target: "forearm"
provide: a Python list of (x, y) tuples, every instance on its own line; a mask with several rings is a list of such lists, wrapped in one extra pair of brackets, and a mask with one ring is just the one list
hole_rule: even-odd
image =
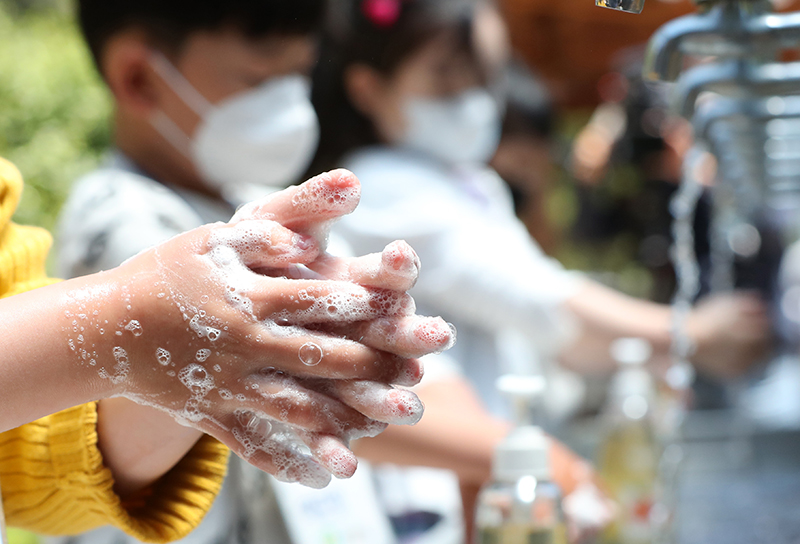
[[(83, 359), (80, 349), (91, 345), (98, 347), (99, 337), (113, 337), (116, 326), (113, 283), (105, 283), (102, 325), (109, 320), (109, 326), (85, 331), (79, 314), (94, 311), (84, 296), (89, 288), (102, 290), (104, 275), (72, 280), (0, 300), (0, 330), (15, 332), (0, 336), (0, 368), (0, 388), (3, 392), (3, 408), (0, 412), (0, 428), (4, 431), (47, 415), (112, 394), (109, 382), (99, 377), (97, 363), (91, 364), (92, 354)], [(98, 410), (98, 444), (103, 454), (105, 464), (114, 474), (117, 493), (124, 495), (147, 486), (171, 469), (191, 448), (203, 434), (196, 430), (178, 425), (169, 415), (121, 398), (101, 400)]]
[(150, 407), (139, 405), (123, 398), (104, 399), (99, 403), (97, 428), (98, 434), (98, 446), (102, 453), (104, 464), (113, 472), (115, 482), (114, 491), (122, 497), (140, 490), (156, 481), (176, 465), (198, 441), (202, 434), (199, 430), (177, 424), (170, 415)]
[(78, 353), (81, 341), (90, 342), (100, 331), (80, 329), (77, 314), (81, 311), (73, 296), (91, 285), (91, 280), (79, 279), (52, 285), (0, 300), (0, 330), (5, 331), (0, 337), (0, 389), (3, 393), (0, 414), (0, 431), (4, 431), (55, 412), (105, 396), (109, 384), (103, 382), (87, 362), (82, 362)]
[(510, 328), (521, 331), (533, 342), (541, 346), (559, 345), (567, 331), (561, 306), (580, 289), (584, 280), (580, 275), (566, 271), (556, 262), (541, 254), (540, 250), (515, 230), (494, 229), (489, 231), (489, 239), (470, 241), (469, 236), (438, 248), (439, 256), (427, 255), (421, 258), (425, 268), (417, 287), (420, 300), (425, 300), (445, 315), (458, 316), (458, 322), (471, 324), (483, 330), (503, 331)]
[(566, 301), (565, 306), (575, 319), (578, 328), (575, 340), (561, 352), (561, 361), (567, 366), (580, 372), (601, 372), (613, 370), (616, 366), (609, 353), (610, 343), (620, 337), (636, 337), (645, 339), (652, 345), (656, 356), (668, 353), (671, 339), (671, 310), (669, 306), (633, 298), (595, 282), (586, 281), (578, 292)]

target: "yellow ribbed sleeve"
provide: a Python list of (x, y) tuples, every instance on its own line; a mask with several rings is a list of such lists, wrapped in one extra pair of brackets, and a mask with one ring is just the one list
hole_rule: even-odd
[(211, 437), (204, 437), (181, 462), (149, 489), (124, 502), (113, 491), (114, 480), (109, 469), (103, 466), (101, 454), (97, 447), (97, 407), (92, 403), (60, 412), (0, 435), (0, 478), (7, 524), (47, 534), (75, 534), (101, 526), (111, 524), (140, 539), (149, 542), (170, 542), (186, 536), (200, 521), (211, 505), (220, 488), (226, 469), (227, 449)]
[(45, 270), (45, 259), (52, 242), (51, 236), (46, 230), (35, 227), (16, 225), (10, 221), (17, 205), (22, 191), (22, 179), (17, 169), (10, 163), (0, 158), (0, 298), (47, 285), (58, 281), (47, 277)]
[[(141, 540), (149, 542), (168, 542), (182, 538), (199, 524), (219, 491), (226, 471), (228, 449), (211, 437), (203, 437), (179, 464), (147, 490), (123, 501), (113, 491), (114, 481), (110, 470), (105, 467), (97, 443), (97, 406), (92, 403), (54, 414), (0, 435), (0, 482), (7, 524), (47, 534), (75, 534), (103, 525), (113, 525)], [(46, 277), (44, 264), (52, 239), (45, 230), (10, 223), (22, 190), (22, 178), (14, 166), (0, 158), (0, 298), (49, 284), (58, 281)]]

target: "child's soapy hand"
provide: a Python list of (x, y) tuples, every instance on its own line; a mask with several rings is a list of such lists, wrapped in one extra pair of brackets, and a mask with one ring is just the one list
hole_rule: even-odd
[(616, 514), (616, 505), (601, 488), (598, 476), (593, 467), (587, 462), (557, 441), (552, 441), (550, 458), (553, 478), (563, 492), (562, 507), (566, 521), (568, 541), (572, 544), (581, 544), (595, 542), (599, 533), (612, 522)]
[(415, 385), (423, 373), (416, 357), (451, 346), (454, 332), (440, 319), (415, 316), (413, 300), (403, 292), (414, 283), (420, 265), (413, 251), (403, 243), (392, 244), (382, 254), (340, 261), (322, 252), (321, 245), (330, 222), (356, 208), (360, 187), (353, 174), (337, 170), (240, 210), (230, 223), (205, 226), (175, 238), (124, 263), (120, 268), (105, 273), (105, 283), (71, 293), (73, 328), (69, 344), (102, 396), (120, 395), (170, 413), (177, 420), (215, 436), (253, 464), (279, 478), (317, 487), (326, 485), (332, 473), (340, 478), (352, 475), (357, 461), (347, 446), (349, 439), (378, 433), (389, 423), (414, 423), (421, 417), (422, 405), (413, 393), (390, 385)]

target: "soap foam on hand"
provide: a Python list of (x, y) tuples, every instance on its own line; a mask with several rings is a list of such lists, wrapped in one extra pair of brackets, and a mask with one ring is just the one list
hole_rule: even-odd
[(331, 389), (331, 393), (349, 405), (357, 409), (374, 420), (396, 425), (413, 425), (419, 422), (424, 412), (424, 407), (420, 399), (411, 391), (376, 382), (362, 381), (341, 381), (335, 383)]
[[(118, 394), (169, 413), (176, 421), (215, 435), (243, 457), (280, 478), (320, 488), (333, 476), (350, 477), (357, 461), (346, 445), (351, 439), (378, 434), (390, 423), (413, 424), (422, 416), (423, 406), (414, 393), (369, 380), (329, 380), (334, 366), (360, 352), (363, 358), (347, 372), (365, 377), (381, 365), (397, 365), (400, 374), (390, 379), (394, 383), (416, 383), (421, 375), (419, 363), (399, 365), (402, 357), (422, 355), (451, 346), (455, 333), (440, 319), (416, 317), (413, 299), (396, 286), (411, 287), (419, 273), (419, 259), (406, 242), (395, 242), (374, 257), (342, 261), (326, 256), (336, 269), (347, 271), (348, 277), (333, 282), (313, 270), (313, 262), (320, 254), (320, 242), (308, 234), (324, 235), (329, 222), (354, 208), (360, 195), (357, 179), (341, 172), (319, 176), (309, 183), (240, 209), (230, 224), (208, 226), (178, 237), (130, 260), (121, 268), (123, 281), (72, 293), (68, 306), (68, 343), (77, 360), (114, 386)], [(266, 377), (257, 363), (266, 346), (285, 348), (270, 353), (270, 363), (336, 387), (311, 389), (294, 376), (278, 370)], [(278, 272), (305, 267), (319, 278), (312, 281), (265, 277), (253, 271), (265, 267)], [(396, 354), (364, 361), (364, 338), (370, 347)], [(122, 312), (105, 312), (110, 300), (121, 302)], [(285, 350), (287, 340), (295, 341), (294, 354)], [(293, 232), (268, 217), (297, 227)], [(307, 288), (297, 289), (295, 281), (304, 281)], [(281, 310), (263, 313), (265, 306)]]
[[(224, 322), (191, 303), (192, 298), (174, 285), (158, 284), (153, 286), (157, 291), (156, 298), (168, 302), (177, 312), (185, 331), (180, 343), (187, 346), (181, 349), (153, 347), (148, 358), (136, 362), (129, 357), (130, 345), (148, 341), (157, 331), (147, 326), (145, 317), (139, 320), (126, 318), (115, 324), (104, 319), (101, 309), (105, 302), (116, 294), (122, 298), (126, 314), (133, 316), (140, 313), (139, 299), (125, 287), (101, 290), (74, 292), (67, 315), (70, 320), (69, 343), (82, 365), (96, 365), (100, 377), (122, 387), (123, 396), (169, 413), (181, 424), (206, 430), (229, 432), (238, 445), (230, 444), (242, 456), (253, 455), (259, 451), (270, 457), (268, 468), (282, 480), (295, 481), (314, 487), (322, 487), (331, 479), (328, 469), (315, 458), (323, 454), (339, 477), (348, 477), (356, 465), (346, 463), (352, 455), (341, 442), (325, 443), (325, 450), (317, 454), (303, 440), (316, 440), (314, 434), (305, 432), (301, 427), (262, 414), (255, 425), (241, 428), (219, 417), (220, 405), (211, 393), (218, 387), (216, 376), (222, 372), (220, 350), (225, 350), (225, 343), (208, 331), (220, 331), (230, 328)], [(280, 394), (265, 395), (256, 388), (239, 387), (236, 393), (226, 388), (219, 388), (219, 400), (244, 402), (253, 398), (294, 398), (296, 403), (314, 405), (306, 398), (310, 396), (286, 376)], [(103, 357), (103, 347), (91, 342), (88, 328), (107, 328), (114, 344), (109, 356)], [(135, 375), (160, 373), (161, 393), (148, 393), (140, 388)], [(358, 428), (351, 428), (342, 420), (337, 430), (346, 441), (352, 436), (371, 435), (376, 432), (374, 423)], [(185, 394), (175, 394), (176, 388), (169, 383), (179, 383)], [(170, 345), (174, 346), (178, 338), (170, 337)], [(320, 412), (331, 411), (324, 406), (318, 406)], [(203, 295), (200, 300), (205, 304), (210, 301)], [(169, 401), (170, 389), (175, 398)]]
[(292, 187), (241, 207), (231, 219), (231, 223), (252, 219), (278, 220), (283, 225), (297, 232), (313, 235), (324, 245), (331, 222), (354, 211), (360, 199), (360, 185), (357, 179), (351, 172), (340, 169), (318, 175), (298, 186)]
[(334, 291), (330, 289), (331, 283), (327, 282), (318, 289), (313, 286), (298, 292), (298, 302), (301, 308), (296, 310), (282, 310), (270, 317), (270, 321), (287, 320), (299, 326), (323, 323), (350, 323), (370, 320), (380, 316), (402, 316), (413, 315), (416, 308), (413, 299), (405, 293), (380, 289), (368, 288), (344, 282), (336, 282)]
[(455, 344), (457, 332), (454, 326), (439, 317), (430, 317), (415, 315), (408, 316), (382, 317), (361, 323), (355, 326), (330, 327), (326, 329), (329, 333), (357, 339), (362, 342), (379, 349), (389, 350), (401, 357), (410, 358), (418, 358), (429, 354), (440, 353), (449, 349)]

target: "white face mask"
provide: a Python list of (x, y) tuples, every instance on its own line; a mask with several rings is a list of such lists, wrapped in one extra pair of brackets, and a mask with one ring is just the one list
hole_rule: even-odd
[(153, 127), (177, 149), (191, 160), (204, 180), (220, 191), (225, 199), (235, 205), (258, 198), (297, 180), (308, 166), (315, 153), (319, 137), (319, 126), (315, 111), (310, 101), (310, 84), (307, 78), (299, 75), (290, 75), (268, 80), (258, 87), (229, 97), (216, 104), (209, 103), (163, 55), (155, 55), (152, 61), (153, 67), (184, 102), (202, 118), (193, 136), (189, 138), (163, 111), (157, 111), (151, 119)]
[(482, 88), (471, 88), (452, 98), (444, 99), (433, 99), (415, 98), (407, 101), (403, 108), (406, 124), (406, 132), (401, 142), (406, 147), (431, 154), (439, 159), (452, 164), (485, 164), (492, 158), (499, 142), (501, 133), (501, 113), (497, 102), (488, 91)]

